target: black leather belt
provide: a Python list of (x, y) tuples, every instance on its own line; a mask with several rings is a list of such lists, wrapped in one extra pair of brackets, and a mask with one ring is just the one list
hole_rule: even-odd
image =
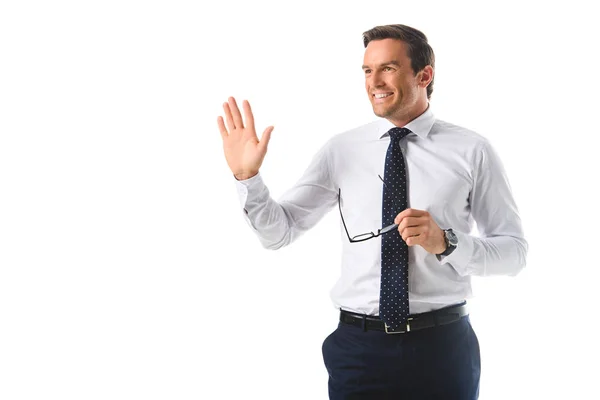
[(366, 331), (373, 330), (383, 331), (390, 334), (397, 333), (403, 333), (452, 323), (469, 314), (468, 313), (466, 302), (463, 303), (424, 313), (410, 315), (407, 324), (399, 327), (393, 330), (387, 328), (386, 324), (378, 317), (355, 313), (343, 310), (340, 311), (340, 322), (359, 327)]

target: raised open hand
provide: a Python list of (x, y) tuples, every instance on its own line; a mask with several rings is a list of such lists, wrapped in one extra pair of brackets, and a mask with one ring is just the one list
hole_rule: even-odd
[(228, 165), (235, 177), (239, 180), (247, 179), (257, 174), (266, 154), (268, 144), (274, 127), (272, 126), (267, 127), (263, 133), (260, 142), (256, 134), (253, 115), (248, 101), (244, 100), (243, 104), (245, 124), (234, 97), (230, 97), (223, 105), (227, 127), (225, 125), (223, 117), (219, 116), (217, 121), (223, 141), (223, 146), (224, 152)]

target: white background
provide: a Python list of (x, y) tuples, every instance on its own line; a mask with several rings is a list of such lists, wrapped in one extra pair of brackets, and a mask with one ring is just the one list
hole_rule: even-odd
[(516, 278), (475, 278), (471, 318), (482, 348), (481, 399), (595, 398), (597, 394), (598, 330), (598, 197), (593, 194), (598, 183), (596, 114), (598, 85), (597, 24), (587, 2), (387, 2), (241, 2), (125, 1), (1, 2), (0, 21), (0, 399), (327, 399), (327, 375), (321, 356), (321, 342), (336, 327), (338, 315), (328, 296), (339, 273), (338, 215), (331, 213), (297, 242), (279, 251), (263, 250), (243, 220), (233, 179), (225, 163), (216, 121), (228, 96), (251, 100), (260, 133), (269, 124), (275, 127), (262, 174), (275, 198), (298, 178), (316, 151), (330, 136), (375, 118), (363, 89), (361, 33), (379, 24), (404, 23), (425, 31), (437, 55), (436, 76), (432, 104), (438, 118), (470, 128), (489, 138), (504, 162), (530, 245), (527, 268)]

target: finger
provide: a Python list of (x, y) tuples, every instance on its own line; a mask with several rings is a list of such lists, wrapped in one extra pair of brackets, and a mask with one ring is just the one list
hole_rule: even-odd
[(416, 217), (425, 215), (427, 213), (426, 211), (410, 208), (406, 208), (406, 209), (399, 213), (395, 219), (395, 223), (400, 223), (402, 218), (407, 217)]
[(422, 228), (417, 226), (413, 227), (405, 227), (403, 228), (399, 227), (398, 229), (401, 234), (404, 238), (417, 235), (421, 232)]
[(410, 240), (414, 243), (417, 241), (421, 234), (420, 230), (417, 228), (405, 228), (401, 233), (402, 238), (405, 242), (411, 238), (414, 238)]
[(408, 246), (412, 246), (420, 244), (422, 244), (422, 240), (420, 235), (415, 235), (417, 236), (412, 236), (407, 238), (405, 241)]
[(224, 140), (229, 136), (228, 132), (225, 126), (223, 118), (220, 115), (217, 120), (218, 125), (221, 135)]
[(417, 210), (413, 208), (407, 208), (407, 209), (403, 211), (394, 218), (394, 222), (399, 225), (406, 218), (427, 218), (430, 214), (426, 211), (421, 210)]
[(407, 210), (409, 210), (410, 209), (406, 209), (401, 212), (395, 217), (394, 222), (395, 223), (399, 225), (401, 224), (404, 218), (406, 218), (407, 214)]
[(246, 122), (246, 127), (248, 127), (254, 130), (254, 120), (253, 115), (250, 104), (247, 100), (244, 100), (243, 103), (244, 114), (244, 118)]
[(243, 120), (240, 111), (234, 98), (230, 96), (229, 101), (229, 103), (234, 123), (237, 129), (238, 128), (244, 128)]
[(272, 131), (274, 130), (274, 126), (270, 126), (266, 128), (261, 137), (261, 139), (258, 145), (259, 147), (260, 145), (261, 150), (266, 151), (270, 140)]
[(402, 218), (396, 218), (395, 223), (397, 223), (396, 220), (400, 220), (398, 224), (400, 227), (405, 228), (409, 227), (418, 226), (424, 223), (425, 222), (422, 217), (406, 217), (406, 216)]
[(228, 103), (227, 102), (223, 104), (227, 125), (229, 132), (233, 131), (236, 127), (234, 123), (231, 111)]

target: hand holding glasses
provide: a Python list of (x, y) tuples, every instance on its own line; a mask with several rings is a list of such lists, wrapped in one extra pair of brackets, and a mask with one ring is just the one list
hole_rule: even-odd
[[(365, 241), (379, 236), (390, 232), (397, 231), (398, 224), (392, 224), (377, 230), (376, 232), (370, 232), (361, 234), (351, 237), (350, 236), (344, 220), (341, 208), (341, 188), (339, 188), (338, 197), (338, 203), (340, 212), (340, 216), (345, 230), (347, 234), (349, 241), (353, 243)], [(384, 180), (378, 175), (381, 180), (385, 184)]]

